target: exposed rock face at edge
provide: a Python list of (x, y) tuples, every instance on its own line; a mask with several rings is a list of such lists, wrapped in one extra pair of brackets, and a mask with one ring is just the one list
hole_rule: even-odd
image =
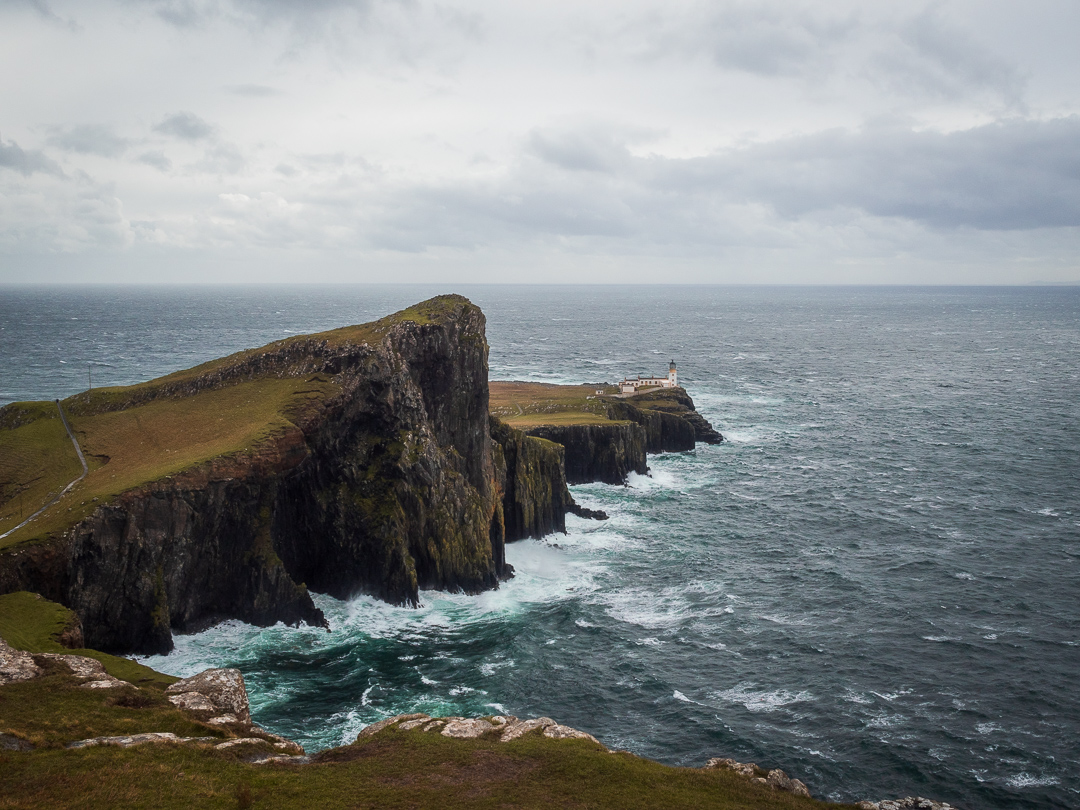
[(610, 424), (542, 425), (525, 429), (526, 434), (558, 443), (565, 448), (565, 476), (568, 484), (599, 482), (614, 484), (624, 484), (630, 473), (645, 474), (648, 469), (646, 457), (648, 453), (692, 451), (698, 441), (716, 445), (724, 439), (696, 410), (691, 397), (682, 389), (666, 389), (661, 391), (638, 395), (632, 399), (617, 399), (609, 401), (608, 416), (615, 421)]
[(306, 588), (344, 598), (363, 591), (396, 604), (416, 604), (421, 587), (475, 592), (496, 586), (504, 570), (502, 511), (489, 428), (485, 320), (480, 310), (459, 295), (426, 301), (428, 318), (391, 320), (377, 341), (335, 345), (319, 335), (262, 351), (196, 379), (155, 389), (149, 397), (177, 397), (259, 376), (331, 379), (340, 389), (287, 430), (250, 452), (224, 457), (122, 494), (49, 543), (5, 550), (0, 556), (0, 592), (31, 590), (74, 609), (81, 619), (86, 645), (109, 651), (163, 652), (172, 647), (172, 631), (196, 631), (227, 617), (255, 623), (324, 623)]

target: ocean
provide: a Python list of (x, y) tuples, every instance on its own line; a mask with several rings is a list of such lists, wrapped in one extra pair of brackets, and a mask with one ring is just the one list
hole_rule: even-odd
[(620, 487), (595, 484), (572, 488), (578, 502), (611, 515), (604, 523), (568, 517), (568, 533), (508, 546), (516, 578), (479, 597), (425, 591), (420, 609), (397, 608), (360, 595), (348, 602), (317, 596), (333, 630), (226, 624), (178, 639), (174, 653), (145, 660), (159, 670), (185, 676), (210, 666), (239, 666), (248, 682), (255, 721), (314, 750), (350, 742), (364, 725), (395, 713), (546, 715), (594, 734), (608, 745), (676, 765), (699, 766), (715, 755), (782, 768), (821, 798), (852, 801), (920, 794), (967, 808), (1060, 808), (1080, 805), (1080, 288), (404, 286), (0, 287), (0, 402), (64, 397), (94, 385), (130, 384), (285, 336), (368, 321), (435, 294), (460, 291), (487, 313), (491, 378), (584, 383), (666, 371), (670, 358), (699, 409), (728, 439), (722, 445), (650, 457), (651, 472)]

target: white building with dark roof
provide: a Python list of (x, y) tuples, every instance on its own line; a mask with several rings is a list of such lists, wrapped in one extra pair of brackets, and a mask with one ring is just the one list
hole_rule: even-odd
[(621, 393), (628, 394), (636, 393), (639, 389), (652, 387), (669, 388), (678, 387), (677, 371), (675, 361), (671, 359), (668, 375), (664, 377), (646, 377), (626, 378), (619, 383)]

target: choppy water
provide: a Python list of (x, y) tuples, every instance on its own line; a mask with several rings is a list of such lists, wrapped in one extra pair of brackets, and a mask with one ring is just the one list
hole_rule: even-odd
[[(805, 780), (817, 796), (853, 800), (920, 793), (970, 808), (1080, 806), (1080, 417), (1080, 289), (458, 287), (488, 313), (492, 378), (576, 382), (611, 380), (678, 360), (681, 381), (729, 442), (651, 458), (652, 474), (626, 488), (591, 485), (573, 488), (579, 501), (612, 514), (606, 523), (570, 519), (569, 535), (513, 544), (507, 552), (519, 575), (498, 591), (475, 597), (427, 592), (421, 610), (394, 608), (362, 596), (347, 603), (320, 596), (334, 631), (225, 624), (198, 636), (179, 638), (176, 652), (148, 663), (183, 676), (209, 666), (238, 665), (248, 680), (257, 721), (314, 749), (346, 742), (365, 724), (397, 712), (545, 714), (594, 733), (608, 744), (671, 763), (698, 765), (716, 754), (781, 767)], [(97, 385), (133, 382), (289, 334), (366, 321), (443, 290), (425, 287), (261, 288), (207, 289), (0, 289), (0, 400), (61, 397), (84, 388), (88, 360)]]

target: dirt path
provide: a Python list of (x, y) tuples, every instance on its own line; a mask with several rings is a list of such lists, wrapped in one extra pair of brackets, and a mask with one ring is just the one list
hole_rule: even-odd
[(72, 481), (58, 494), (30, 516), (15, 527), (0, 535), (1, 540), (29, 523), (58, 501), (79, 482), (85, 478), (88, 473), (88, 467), (83, 453), (74, 435), (58, 400), (56, 402), (62, 421), (77, 454), (82, 467), (82, 473)]

